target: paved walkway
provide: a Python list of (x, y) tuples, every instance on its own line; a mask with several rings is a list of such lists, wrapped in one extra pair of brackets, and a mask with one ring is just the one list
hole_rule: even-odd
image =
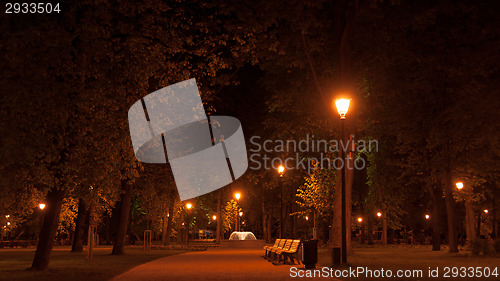
[[(171, 280), (182, 281), (194, 280), (198, 281), (205, 280), (292, 280), (297, 279), (290, 277), (290, 269), (293, 265), (282, 265), (276, 266), (262, 258), (264, 250), (260, 249), (253, 249), (213, 248), (206, 251), (198, 252), (191, 252), (179, 255), (168, 256), (136, 267), (112, 279), (112, 281), (166, 281)], [(298, 268), (302, 266), (294, 265)]]

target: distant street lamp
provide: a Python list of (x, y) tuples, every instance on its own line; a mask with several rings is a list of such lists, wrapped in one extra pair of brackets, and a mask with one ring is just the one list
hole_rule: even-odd
[(215, 215), (213, 215), (212, 218), (215, 222), (217, 220), (217, 216)]
[(280, 229), (279, 238), (281, 239), (283, 236), (283, 189), (282, 185), (283, 177), (285, 171), (285, 167), (282, 165), (281, 164), (278, 168), (279, 180), (280, 198)]
[(46, 204), (42, 203), (40, 203), (38, 207), (39, 207), (40, 210), (44, 210), (44, 209), (46, 206)]
[(382, 213), (381, 212), (377, 212), (376, 216), (377, 214), (377, 217), (381, 217), (382, 215)]
[(239, 193), (235, 193), (234, 195), (237, 201), (239, 201), (240, 197), (241, 199), (241, 194)]
[(490, 210), (486, 209), (484, 210), (483, 210), (485, 214), (488, 214), (490, 212), (488, 211)]
[(341, 220), (342, 224), (341, 228), (342, 242), (342, 262), (347, 264), (347, 255), (346, 232), (346, 197), (345, 192), (346, 194), (345, 187), (345, 158), (343, 146), (342, 144), (344, 140), (344, 124), (345, 116), (347, 113), (349, 108), (350, 100), (342, 98), (336, 100), (335, 103), (338, 112), (340, 116), (341, 124), (341, 146), (340, 144), (341, 150), (342, 165), (341, 180)]
[(476, 233), (474, 230), (474, 208), (473, 201), (471, 199), (473, 191), (471, 186), (465, 186), (463, 182), (456, 182), (456, 187), (459, 191), (463, 192), (465, 209), (465, 218), (466, 236), (467, 244), (470, 246), (472, 242), (476, 239)]
[(359, 223), (362, 223), (363, 219), (363, 218), (360, 217), (357, 219)]
[(426, 214), (425, 217), (426, 220), (429, 220), (430, 219), (430, 215)]
[[(186, 203), (186, 209), (188, 210), (186, 218), (186, 226), (185, 224), (186, 232), (186, 244), (189, 244), (189, 235), (190, 221), (189, 217), (190, 213), (190, 211), (193, 207), (194, 206), (190, 203)], [(184, 223), (183, 224), (184, 226)]]
[(241, 231), (241, 225), (240, 225), (242, 214), (243, 216), (243, 212), (240, 211), (239, 214), (239, 218), (237, 218), (238, 222), (238, 231)]

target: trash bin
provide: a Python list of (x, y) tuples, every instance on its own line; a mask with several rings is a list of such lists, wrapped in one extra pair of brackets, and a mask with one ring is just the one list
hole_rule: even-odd
[(308, 240), (302, 242), (302, 263), (304, 264), (304, 268), (307, 269), (311, 269), (316, 267), (316, 265), (318, 258), (318, 240)]

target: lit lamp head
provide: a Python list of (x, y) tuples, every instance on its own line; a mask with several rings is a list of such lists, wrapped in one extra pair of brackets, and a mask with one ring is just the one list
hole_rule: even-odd
[(305, 220), (309, 220), (309, 217), (307, 216), (305, 216)]
[(357, 218), (359, 219), (357, 219), (360, 224), (363, 220), (363, 218), (359, 217)]
[(43, 203), (40, 203), (38, 207), (39, 207), (40, 210), (45, 210), (43, 209), (47, 206)]
[(425, 217), (426, 220), (430, 219), (430, 215), (426, 214)]
[(456, 185), (457, 189), (461, 190), (464, 186), (463, 182), (457, 182)]
[(340, 98), (342, 99), (338, 99), (335, 101), (335, 105), (339, 114), (341, 119), (345, 119), (345, 115), (347, 114), (349, 107), (350, 103), (350, 99)]
[(238, 200), (241, 198), (241, 194), (239, 193), (235, 193), (235, 197), (237, 201)]
[(376, 216), (377, 214), (377, 217), (381, 217), (382, 215), (382, 213), (381, 212), (377, 212)]
[(243, 212), (239, 212), (239, 213), (240, 218), (243, 214)]
[(278, 172), (280, 176), (283, 176), (285, 170), (284, 166), (280, 165), (278, 168)]
[(488, 208), (487, 210), (486, 208), (484, 211), (485, 214), (488, 214), (489, 212)]
[(214, 221), (218, 218), (217, 217), (216, 215), (213, 215), (212, 218)]
[(187, 203), (186, 206), (187, 209), (189, 210), (193, 207), (191, 203)]

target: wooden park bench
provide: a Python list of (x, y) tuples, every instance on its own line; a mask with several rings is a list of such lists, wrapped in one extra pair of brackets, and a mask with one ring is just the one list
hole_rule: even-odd
[[(278, 251), (287, 250), (291, 247), (293, 239), (281, 239), (285, 241), (284, 244), (280, 247), (273, 248), (270, 250), (270, 254), (269, 256), (270, 260), (275, 260), (278, 254), (277, 253)], [(274, 252), (274, 256), (273, 258), (273, 254)]]
[(276, 239), (276, 240), (273, 246), (264, 246), (263, 248), (265, 251), (265, 257), (269, 256), (268, 255), (268, 253), (270, 250), (271, 249), (275, 247), (278, 247), (279, 244), (282, 239)]
[(283, 257), (283, 263), (286, 263), (287, 258), (289, 259), (291, 263), (295, 264), (294, 260), (297, 260), (298, 265), (300, 262), (298, 256), (298, 251), (301, 241), (299, 240), (293, 240), (290, 245), (288, 249), (285, 248), (276, 250), (275, 254), (278, 256), (278, 263), (282, 262), (281, 261), (281, 257)]
[(272, 257), (273, 252), (277, 250), (278, 249), (282, 249), (284, 246), (286, 242), (286, 239), (276, 239), (279, 240), (278, 244), (275, 248), (274, 246), (266, 250), (266, 258), (271, 259)]

